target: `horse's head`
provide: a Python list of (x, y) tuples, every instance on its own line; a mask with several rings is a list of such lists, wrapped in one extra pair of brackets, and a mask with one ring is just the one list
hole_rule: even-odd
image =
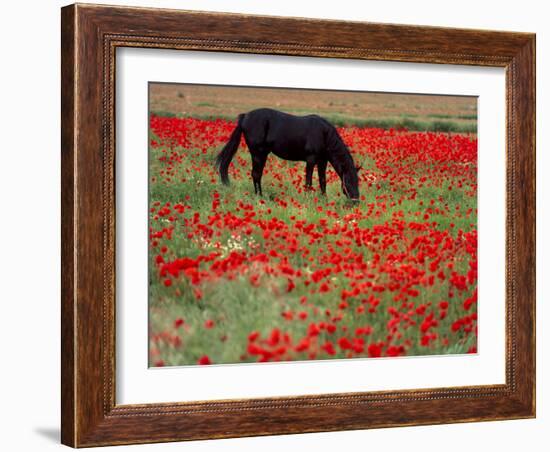
[(362, 166), (352, 166), (350, 170), (345, 172), (342, 174), (341, 183), (342, 191), (346, 196), (346, 197), (352, 201), (358, 202), (360, 194), (359, 193), (359, 184), (358, 173)]

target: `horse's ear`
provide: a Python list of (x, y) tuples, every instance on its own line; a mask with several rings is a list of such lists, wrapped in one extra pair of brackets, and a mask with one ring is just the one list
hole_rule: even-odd
[(359, 165), (355, 167), (357, 168), (356, 169), (357, 173), (361, 170), (362, 166), (363, 165)]

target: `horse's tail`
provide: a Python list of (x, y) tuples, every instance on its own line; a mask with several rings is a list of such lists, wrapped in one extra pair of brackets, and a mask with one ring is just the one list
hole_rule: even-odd
[(242, 121), (245, 115), (243, 114), (239, 114), (237, 124), (228, 141), (216, 158), (215, 165), (219, 172), (222, 183), (227, 185), (229, 182), (228, 170), (230, 163), (237, 151), (240, 143), (242, 132)]

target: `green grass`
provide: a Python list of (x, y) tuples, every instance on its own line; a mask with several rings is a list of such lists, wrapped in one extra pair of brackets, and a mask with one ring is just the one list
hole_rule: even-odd
[(199, 102), (192, 105), (199, 107), (211, 107), (215, 108), (219, 106), (218, 105), (208, 102)]
[[(319, 114), (336, 126), (341, 127), (347, 127), (351, 126), (387, 129), (404, 129), (423, 132), (427, 131), (438, 132), (467, 133), (477, 133), (477, 121), (470, 122), (434, 119), (435, 120), (428, 120), (412, 119), (417, 117), (412, 114), (396, 117), (388, 117), (367, 119), (363, 118), (357, 118), (341, 114), (327, 113)], [(209, 114), (194, 113), (192, 117), (205, 120), (223, 119), (233, 121), (236, 119), (234, 115), (224, 115), (223, 113)], [(179, 115), (172, 112), (160, 111), (156, 111), (152, 113), (158, 116), (173, 117), (182, 117), (185, 115)], [(288, 111), (297, 114), (310, 114), (312, 111), (299, 109), (288, 109)], [(464, 115), (458, 119), (476, 119), (476, 115)], [(428, 115), (432, 117), (442, 118), (447, 117), (444, 115)]]
[(477, 120), (477, 114), (460, 114), (456, 115), (444, 114), (428, 114), (427, 117), (441, 119), (452, 119), (473, 120)]

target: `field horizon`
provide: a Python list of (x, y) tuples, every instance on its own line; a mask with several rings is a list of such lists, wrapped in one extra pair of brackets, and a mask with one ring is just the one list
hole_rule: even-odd
[(206, 120), (223, 119), (231, 121), (235, 120), (238, 114), (262, 107), (274, 108), (295, 115), (319, 114), (336, 126), (351, 126), (381, 128), (386, 129), (393, 128), (417, 131), (433, 131), (477, 134), (477, 98), (472, 96), (447, 96), (424, 94), (404, 94), (369, 92), (259, 87), (244, 87), (158, 83), (150, 83), (150, 112), (159, 116), (172, 117), (192, 117)]

